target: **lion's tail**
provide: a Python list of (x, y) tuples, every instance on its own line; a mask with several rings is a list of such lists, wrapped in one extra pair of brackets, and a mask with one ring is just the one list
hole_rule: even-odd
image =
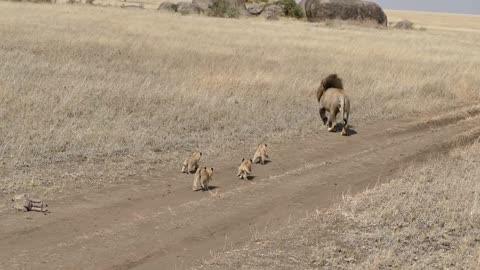
[(325, 89), (321, 86), (317, 89), (316, 98), (317, 96), (317, 101), (320, 102), (322, 96)]

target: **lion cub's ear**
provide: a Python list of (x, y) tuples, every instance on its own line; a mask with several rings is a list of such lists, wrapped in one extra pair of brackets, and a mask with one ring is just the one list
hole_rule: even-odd
[(251, 158), (250, 161), (251, 162), (253, 162)]
[(267, 144), (265, 144), (265, 147), (267, 147)]
[(242, 158), (242, 162), (246, 159)]
[(214, 168), (212, 166), (211, 171), (214, 171)]

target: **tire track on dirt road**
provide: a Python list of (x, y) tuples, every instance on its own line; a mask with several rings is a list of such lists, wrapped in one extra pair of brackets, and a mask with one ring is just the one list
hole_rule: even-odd
[[(236, 153), (211, 163), (218, 169), (214, 176), (213, 184), (220, 187), (208, 193), (190, 191), (192, 176), (185, 176), (176, 171), (160, 173), (156, 179), (144, 179), (136, 185), (127, 185), (106, 191), (98, 191), (80, 200), (75, 208), (69, 208), (69, 201), (54, 202), (58, 206), (52, 214), (45, 216), (31, 214), (2, 216), (2, 229), (0, 233), (0, 269), (186, 269), (202, 257), (222, 249), (228, 244), (236, 245), (250, 239), (266, 230), (272, 230), (286, 224), (289, 220), (304, 217), (305, 211), (331, 206), (345, 192), (359, 192), (385, 178), (414, 161), (423, 159), (431, 154), (446, 151), (459, 143), (466, 143), (479, 138), (480, 132), (480, 107), (477, 106), (438, 117), (414, 121), (399, 120), (367, 125), (358, 128), (358, 134), (347, 138), (321, 130), (315, 138), (307, 138), (283, 145), (271, 145), (271, 163), (253, 168), (254, 181), (244, 182), (236, 179), (235, 174), (242, 153)], [(35, 219), (25, 221), (25, 216)]]

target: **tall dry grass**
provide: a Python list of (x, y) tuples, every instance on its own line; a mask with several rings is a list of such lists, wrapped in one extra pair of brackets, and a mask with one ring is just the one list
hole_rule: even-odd
[(228, 250), (204, 261), (197, 269), (440, 269), (480, 269), (480, 181), (480, 142), (475, 145), (454, 150), (447, 156), (434, 158), (422, 166), (413, 166), (406, 170), (403, 176), (355, 196), (345, 196), (344, 201), (334, 208), (314, 213), (304, 220), (294, 223), (280, 231), (272, 232), (237, 250)]
[(313, 92), (323, 76), (336, 71), (343, 78), (352, 100), (352, 124), (359, 125), (365, 121), (440, 111), (479, 100), (480, 56), (475, 49), (480, 41), (480, 34), (474, 31), (395, 31), (343, 26), (335, 27), (288, 20), (273, 22), (256, 19), (231, 20), (160, 13), (148, 10), (131, 10), (86, 6), (52, 5), (0, 2), (0, 194), (7, 194), (16, 190), (57, 191), (66, 188), (114, 183), (130, 175), (176, 162), (195, 149), (201, 149), (207, 155), (256, 143), (263, 140), (280, 140), (317, 133), (320, 124)]

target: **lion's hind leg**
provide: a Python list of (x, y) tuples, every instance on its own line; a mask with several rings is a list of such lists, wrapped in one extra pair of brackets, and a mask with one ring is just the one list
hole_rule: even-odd
[(348, 136), (348, 128), (349, 108), (345, 108), (345, 106), (342, 106), (341, 109), (340, 109), (343, 120), (343, 124), (342, 133), (343, 136)]
[(320, 107), (319, 112), (321, 119), (322, 120), (324, 125), (327, 126), (327, 122), (328, 118), (326, 116), (326, 110), (325, 108), (321, 108)]
[(330, 114), (327, 126), (327, 130), (330, 132), (336, 132), (336, 121), (334, 117), (332, 117), (332, 114)]
[(348, 136), (348, 117), (347, 117), (343, 119), (344, 123), (343, 122), (342, 135), (344, 136)]
[(184, 173), (189, 173), (187, 172), (188, 160), (185, 160), (182, 164), (182, 168), (181, 172)]
[(208, 183), (209, 185), (209, 180), (204, 180), (206, 181), (202, 181), (202, 189), (203, 191), (207, 191), (209, 190), (209, 186)]
[(240, 177), (238, 178), (243, 180), (245, 176), (245, 174), (244, 170), (239, 170), (238, 175), (236, 176)]
[(332, 132), (336, 132), (336, 119), (338, 111), (338, 109), (334, 108), (336, 109), (331, 109), (330, 112), (328, 119), (328, 131)]
[(192, 190), (195, 191), (199, 190), (199, 184), (201, 187), (201, 183), (199, 183), (200, 181), (200, 177), (197, 172), (194, 177), (194, 180), (192, 186)]
[(195, 171), (196, 173), (197, 167), (192, 162), (188, 162), (187, 170), (187, 174), (189, 174)]

